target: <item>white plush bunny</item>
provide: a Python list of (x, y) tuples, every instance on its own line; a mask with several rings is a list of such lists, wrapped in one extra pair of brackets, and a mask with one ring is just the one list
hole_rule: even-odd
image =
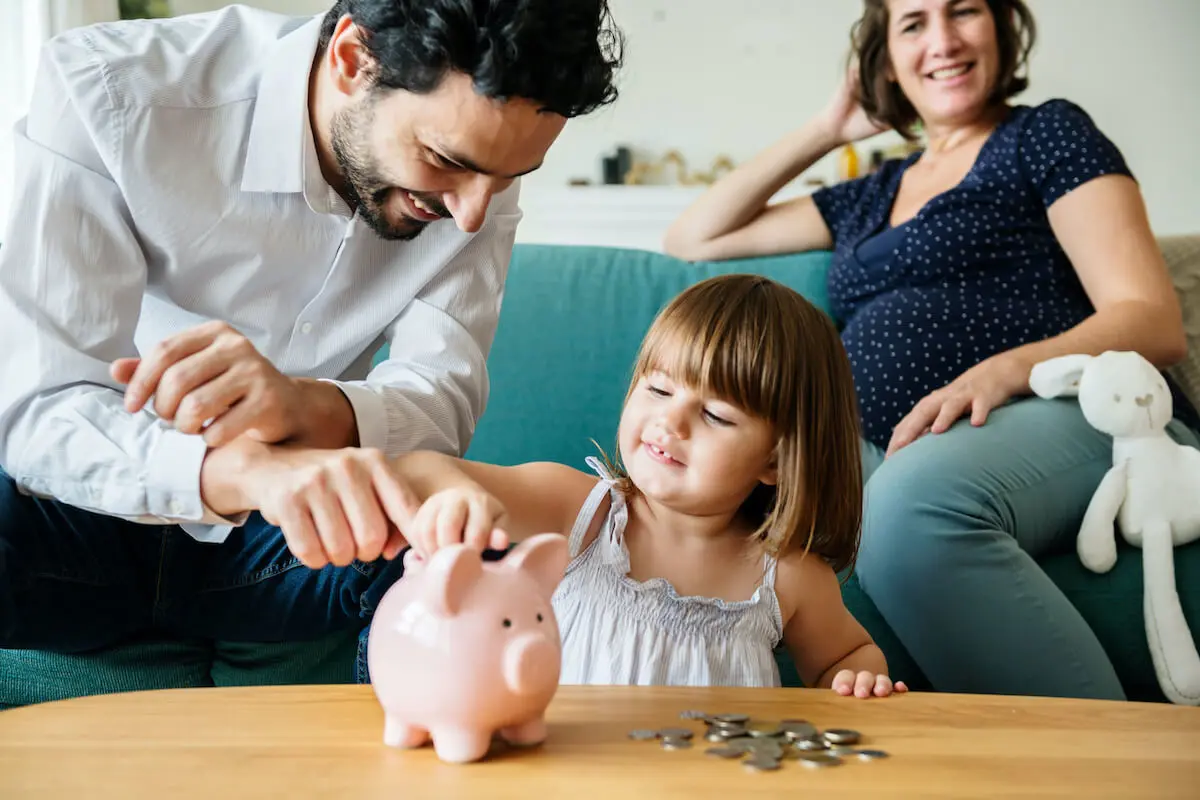
[(1068, 355), (1037, 364), (1032, 371), (1029, 384), (1035, 393), (1045, 398), (1077, 394), (1083, 415), (1091, 426), (1113, 437), (1113, 463), (1091, 499), (1077, 539), (1077, 550), (1082, 563), (1093, 572), (1106, 573), (1116, 563), (1117, 553), (1113, 522), (1118, 521), (1125, 541), (1143, 550), (1144, 610), (1149, 646), (1159, 683), (1168, 699), (1177, 704), (1200, 705), (1200, 658), (1179, 601), (1174, 576), (1173, 548), (1200, 538), (1200, 451), (1175, 443), (1164, 431), (1173, 414), (1171, 394), (1161, 373), (1137, 353), (1109, 351), (1098, 356)]

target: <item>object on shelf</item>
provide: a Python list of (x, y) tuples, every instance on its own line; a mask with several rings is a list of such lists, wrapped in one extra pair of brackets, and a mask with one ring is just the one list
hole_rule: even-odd
[[(670, 150), (656, 161), (635, 161), (623, 181), (628, 185), (642, 185), (661, 182), (687, 186), (698, 185), (711, 185), (724, 173), (732, 171), (736, 165), (729, 156), (719, 154), (708, 171), (693, 172), (689, 173), (686, 158), (677, 150)], [(672, 182), (666, 175), (668, 165), (674, 165), (675, 178)], [(662, 181), (654, 180), (660, 178), (668, 178)]]
[(624, 183), (633, 163), (632, 151), (627, 146), (618, 146), (614, 155), (604, 157), (602, 161), (603, 183), (607, 185), (616, 185)]
[(839, 181), (851, 180), (859, 177), (859, 158), (857, 152), (852, 144), (846, 144), (840, 151), (837, 164), (837, 176)]

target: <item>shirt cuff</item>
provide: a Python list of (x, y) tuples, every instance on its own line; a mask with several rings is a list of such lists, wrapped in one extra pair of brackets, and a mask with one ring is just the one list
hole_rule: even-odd
[(381, 395), (361, 384), (329, 380), (323, 380), (338, 387), (350, 403), (355, 417), (360, 447), (381, 449), (385, 448), (387, 437), (387, 417), (385, 404)]
[(200, 469), (209, 448), (201, 436), (185, 434), (172, 430), (164, 430), (147, 460), (144, 478), (147, 508), (152, 515), (184, 522), (192, 522), (210, 525), (237, 527), (244, 523), (249, 515), (248, 511), (231, 518), (219, 515), (203, 503), (200, 487)]

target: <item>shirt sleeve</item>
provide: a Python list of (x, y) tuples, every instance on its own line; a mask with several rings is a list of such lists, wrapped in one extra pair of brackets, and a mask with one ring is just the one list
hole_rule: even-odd
[(362, 381), (335, 381), (354, 408), (361, 446), (379, 448), (389, 457), (424, 448), (461, 456), (466, 451), (487, 401), (489, 387), (486, 361), (496, 332), (507, 271), (521, 214), (517, 201), (518, 183), (494, 199), (487, 222), (401, 313), (388, 330), (389, 355)]
[(864, 210), (861, 206), (865, 199), (871, 176), (843, 181), (822, 188), (813, 193), (812, 197), (832, 236), (835, 245), (845, 236), (850, 234), (853, 221), (861, 217)]
[(1020, 159), (1022, 168), (1046, 208), (1075, 188), (1103, 175), (1116, 174), (1133, 177), (1122, 154), (1112, 141), (1101, 132), (1087, 113), (1074, 103), (1060, 99), (1046, 102), (1034, 109), (1025, 124), (1020, 141)]
[(113, 359), (137, 354), (134, 341), (148, 270), (126, 205), (111, 171), (121, 132), (120, 107), (108, 94), (102, 67), (88, 46), (86, 35), (69, 35), (52, 40), (43, 50), (31, 107), (14, 131), (16, 162), (15, 203), (0, 255), (0, 429), (0, 467), (25, 491), (89, 510), (141, 522), (230, 523), (205, 508), (200, 496), (199, 475), (206, 448), (202, 438), (178, 432), (146, 410), (131, 415), (124, 409), (122, 391), (107, 372)]

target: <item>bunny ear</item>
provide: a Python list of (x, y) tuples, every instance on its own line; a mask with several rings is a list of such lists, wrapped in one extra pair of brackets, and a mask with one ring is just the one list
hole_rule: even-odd
[(1040, 397), (1047, 398), (1078, 395), (1080, 379), (1086, 366), (1093, 360), (1093, 356), (1082, 354), (1072, 354), (1051, 359), (1036, 364), (1031, 371), (1029, 383), (1032, 390)]

